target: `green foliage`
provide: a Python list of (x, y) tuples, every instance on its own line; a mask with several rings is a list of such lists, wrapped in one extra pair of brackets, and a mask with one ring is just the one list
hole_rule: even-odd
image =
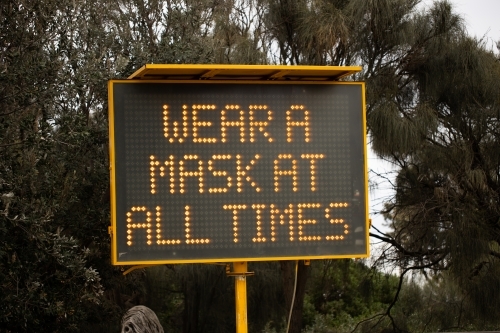
[[(423, 27), (417, 30), (417, 41), (422, 41), (418, 51), (412, 55), (412, 61), (393, 64), (389, 71), (395, 88), (387, 92), (380, 81), (379, 94), (369, 113), (369, 122), (373, 137), (373, 146), (380, 155), (393, 162), (398, 168), (394, 199), (386, 205), (386, 217), (392, 221), (390, 234), (376, 236), (393, 246), (385, 259), (399, 265), (405, 273), (414, 268), (432, 276), (444, 270), (450, 272), (471, 312), (487, 322), (498, 323), (498, 306), (491, 306), (500, 302), (500, 283), (498, 272), (500, 265), (499, 247), (500, 195), (499, 172), (500, 134), (499, 130), (500, 88), (498, 58), (490, 51), (486, 50), (481, 42), (466, 36), (461, 26), (460, 18), (453, 12), (448, 2), (435, 3), (433, 8), (418, 21)], [(434, 39), (422, 39), (426, 31), (434, 32)], [(412, 87), (408, 93), (404, 87)]]
[[(167, 331), (178, 332), (182, 331), (195, 332), (233, 332), (235, 327), (234, 292), (233, 278), (226, 276), (225, 265), (173, 265), (153, 267), (137, 271), (130, 274), (144, 279), (146, 288), (141, 303), (153, 309), (157, 314), (163, 327)], [(250, 270), (254, 271), (255, 275), (248, 278), (247, 287), (249, 330), (257, 332), (261, 331), (267, 323), (272, 322), (271, 326), (281, 328), (281, 321), (287, 311), (282, 305), (283, 292), (281, 284), (279, 265), (274, 263), (256, 263), (250, 264)]]
[[(343, 332), (353, 328), (358, 321), (383, 313), (357, 328), (360, 332), (392, 326), (410, 330), (495, 327), (500, 302), (499, 103), (500, 67), (497, 56), (485, 49), (482, 43), (466, 36), (461, 19), (447, 1), (437, 2), (428, 11), (416, 11), (417, 0), (279, 0), (125, 0), (100, 2), (95, 0), (6, 0), (0, 3), (0, 286), (0, 326), (7, 331), (117, 331), (121, 314), (135, 304), (151, 305), (167, 330), (190, 332), (232, 331), (234, 326), (232, 281), (226, 277), (222, 266), (191, 265), (139, 270), (125, 277), (109, 263), (109, 194), (107, 116), (107, 79), (125, 78), (146, 63), (237, 63), (254, 64), (363, 65), (363, 71), (355, 78), (367, 81), (367, 120), (375, 152), (398, 166), (394, 201), (388, 202), (385, 212), (394, 232), (374, 235), (389, 245), (380, 261), (406, 273), (413, 269), (422, 271), (430, 281), (418, 284), (403, 280), (399, 291), (397, 279), (352, 260), (314, 262), (310, 271), (302, 270), (305, 289), (303, 322), (309, 332)], [(249, 279), (249, 315), (252, 331), (282, 331), (288, 311), (289, 287), (283, 280), (291, 277), (291, 265), (276, 263), (252, 264), (257, 275)], [(488, 319), (484, 327), (474, 316)], [(397, 295), (400, 303), (391, 304)]]
[(234, 287), (231, 280), (226, 275), (224, 265), (174, 265), (176, 266), (158, 267), (150, 268), (144, 271), (147, 289), (143, 303), (151, 308), (157, 313), (164, 329), (168, 331), (209, 332), (215, 331), (226, 332), (234, 331)]
[[(41, 331), (78, 330), (78, 324), (86, 318), (85, 307), (100, 306), (103, 292), (99, 267), (101, 263), (93, 262), (95, 245), (90, 241), (106, 238), (96, 234), (97, 224), (92, 227), (85, 223), (90, 214), (100, 214), (87, 207), (87, 213), (74, 220), (64, 219), (66, 215), (91, 196), (84, 190), (91, 179), (86, 180), (84, 175), (89, 174), (85, 167), (89, 157), (82, 154), (93, 141), (102, 143), (106, 137), (104, 129), (93, 128), (83, 131), (84, 117), (79, 113), (68, 119), (67, 127), (58, 129), (60, 117), (66, 109), (54, 102), (63, 94), (58, 88), (63, 78), (56, 75), (64, 64), (61, 58), (54, 58), (49, 49), (59, 28), (57, 14), (58, 4), (52, 2), (24, 4), (8, 1), (0, 6), (2, 33), (0, 38), (2, 70), (0, 74), (0, 101), (2, 113), (0, 117), (0, 147), (2, 155), (0, 162), (0, 188), (2, 213), (0, 217), (0, 289), (2, 314), (1, 325), (9, 331), (37, 330)], [(88, 242), (83, 243), (78, 234), (81, 225), (91, 232), (84, 235)], [(104, 189), (105, 176), (94, 190)], [(92, 133), (100, 135), (89, 138)]]
[(397, 278), (387, 274), (383, 274), (366, 266), (362, 261), (344, 260), (324, 260), (312, 262), (313, 267), (310, 279), (308, 294), (315, 310), (314, 322), (309, 325), (313, 331), (336, 332), (352, 331), (357, 322), (382, 312), (393, 300), (397, 287)]

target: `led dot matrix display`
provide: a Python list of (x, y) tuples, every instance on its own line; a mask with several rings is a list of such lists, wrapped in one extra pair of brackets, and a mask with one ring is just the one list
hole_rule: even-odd
[(365, 133), (363, 95), (363, 83), (267, 83), (247, 82), (243, 84), (222, 82), (213, 83), (130, 81), (110, 81), (110, 121), (113, 253), (113, 264), (167, 263), (358, 257), (368, 255), (366, 188)]

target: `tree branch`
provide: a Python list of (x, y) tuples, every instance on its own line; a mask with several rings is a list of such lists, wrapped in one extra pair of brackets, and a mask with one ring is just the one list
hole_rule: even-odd
[(22, 144), (26, 141), (20, 141), (18, 142), (11, 143), (7, 144), (4, 144), (0, 145), (0, 148), (2, 148), (15, 145)]
[(415, 257), (426, 256), (441, 254), (443, 254), (448, 253), (442, 250), (424, 251), (423, 252), (417, 251), (411, 251), (407, 250), (399, 243), (394, 239), (391, 237), (385, 237), (377, 234), (371, 233), (369, 233), (370, 236), (376, 238), (385, 242), (397, 248), (400, 252), (406, 256), (411, 256)]

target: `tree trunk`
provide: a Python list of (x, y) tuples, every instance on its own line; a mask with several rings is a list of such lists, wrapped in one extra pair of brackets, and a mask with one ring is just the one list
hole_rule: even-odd
[(199, 301), (200, 296), (198, 291), (194, 283), (187, 282), (185, 286), (184, 295), (184, 301), (183, 324), (183, 333), (198, 333), (199, 306), (200, 300)]

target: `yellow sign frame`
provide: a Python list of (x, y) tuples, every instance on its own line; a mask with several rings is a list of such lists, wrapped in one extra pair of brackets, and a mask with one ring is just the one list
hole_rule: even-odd
[[(146, 65), (137, 71), (126, 80), (109, 80), (108, 85), (109, 131), (110, 180), (111, 190), (111, 226), (109, 230), (112, 238), (111, 249), (111, 261), (113, 265), (147, 265), (170, 264), (198, 263), (233, 262), (264, 261), (289, 260), (339, 259), (346, 258), (365, 258), (369, 256), (369, 251), (368, 183), (367, 154), (365, 82), (341, 81), (334, 81), (341, 77), (361, 71), (360, 67), (303, 66), (277, 66), (225, 65)], [(366, 213), (365, 230), (366, 252), (360, 255), (356, 254), (286, 257), (225, 258), (210, 259), (156, 260), (146, 261), (148, 260), (120, 262), (118, 258), (116, 229), (117, 225), (116, 206), (116, 176), (115, 172), (116, 158), (115, 154), (114, 101), (113, 85), (115, 82), (137, 84), (139, 79), (141, 83), (174, 83), (219, 84), (223, 83), (240, 84), (283, 84), (340, 85), (360, 85), (362, 90), (363, 130), (365, 186), (365, 209)], [(164, 77), (174, 77), (178, 78), (174, 80), (165, 80)], [(197, 75), (199, 79), (192, 79)]]

